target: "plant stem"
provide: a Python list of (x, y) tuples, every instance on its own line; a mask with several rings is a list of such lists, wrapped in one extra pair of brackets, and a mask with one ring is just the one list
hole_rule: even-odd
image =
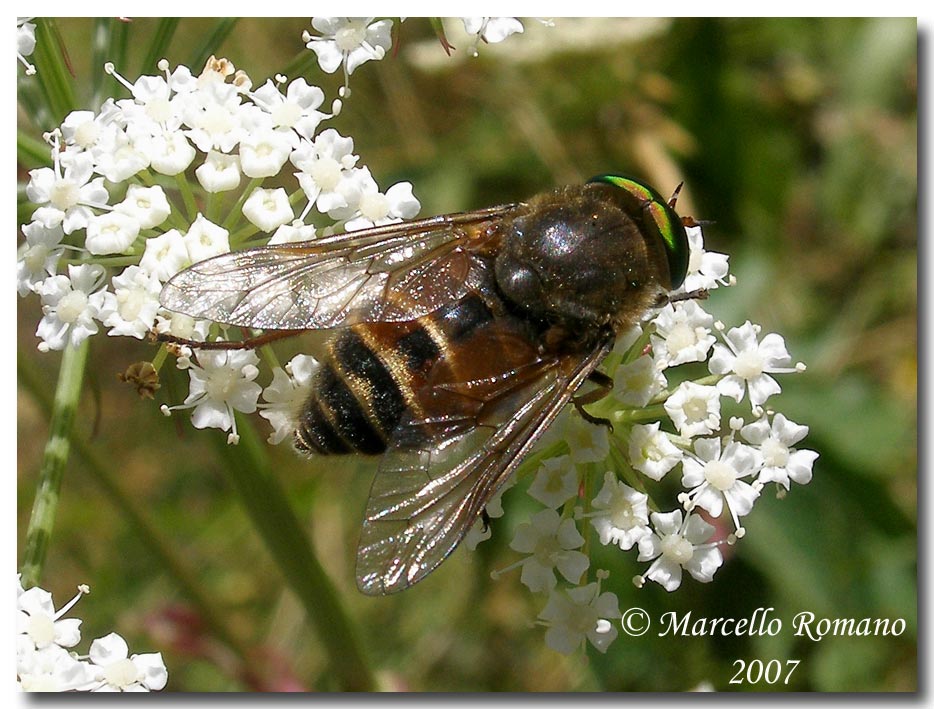
[(263, 443), (249, 423), (241, 418), (238, 422), (239, 446), (227, 445), (223, 436), (216, 437), (226, 469), (254, 525), (285, 578), (303, 605), (310, 621), (315, 627), (330, 660), (330, 671), (343, 691), (372, 691), (375, 687), (375, 681), (360, 644), (357, 631), (341, 602), (337, 592), (317, 558), (306, 532), (297, 519), (282, 488), (270, 471)]
[(27, 532), (21, 578), (24, 589), (38, 584), (53, 528), (64, 470), (69, 457), (72, 428), (81, 390), (88, 351), (88, 339), (76, 347), (68, 345), (63, 353), (50, 419), (49, 433), (43, 456), (35, 499)]

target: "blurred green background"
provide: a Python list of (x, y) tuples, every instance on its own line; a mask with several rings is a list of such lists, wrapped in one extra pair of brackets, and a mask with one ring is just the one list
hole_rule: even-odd
[[(809, 365), (805, 375), (785, 377), (775, 407), (811, 430), (803, 446), (820, 452), (812, 483), (779, 500), (767, 494), (747, 520), (748, 534), (710, 585), (687, 580), (674, 595), (653, 584), (636, 591), (629, 579), (645, 567), (631, 554), (607, 553), (594, 564), (613, 571), (604, 587), (618, 594), (622, 610), (638, 604), (656, 620), (669, 609), (699, 617), (745, 617), (770, 606), (786, 627), (777, 637), (618, 638), (607, 654), (561, 656), (544, 646), (544, 629), (531, 624), (541, 606), (512, 573), (494, 583), (488, 573), (512, 562), (510, 518), (523, 519), (532, 505), (522, 493), (506, 496), (506, 515), (475, 555), (459, 551), (425, 582), (395, 597), (372, 599), (358, 594), (353, 581), (354, 548), (373, 465), (358, 462), (335, 473), (301, 462), (284, 445), (271, 452), (273, 467), (358, 628), (369, 660), (386, 688), (435, 691), (687, 690), (707, 681), (717, 690), (908, 691), (917, 689), (917, 26), (914, 19), (684, 19), (556, 20), (553, 29), (526, 20), (527, 31), (469, 57), (462, 46), (449, 59), (424, 20), (413, 18), (394, 28), (398, 53), (357, 69), (341, 116), (322, 125), (354, 136), (356, 151), (384, 189), (397, 180), (410, 180), (427, 216), (510, 201), (610, 170), (640, 175), (666, 193), (685, 180), (678, 211), (717, 222), (705, 230), (709, 249), (728, 253), (738, 285), (714, 293), (708, 308), (728, 326), (750, 319), (784, 335), (793, 358)], [(230, 632), (252, 650), (246, 659), (205, 629), (171, 573), (153, 561), (149, 550), (80, 454), (72, 454), (42, 585), (64, 603), (79, 582), (93, 589), (77, 608), (85, 641), (116, 630), (128, 638), (132, 652), (162, 651), (173, 691), (327, 689), (334, 687), (318, 638), (253, 531), (224, 473), (223, 433), (195, 431), (183, 421), (166, 418), (113, 376), (132, 362), (153, 357), (152, 345), (96, 337), (75, 435), (97, 454), (187, 564)], [(277, 72), (305, 76), (333, 98), (342, 79), (321, 74), (299, 37), (308, 19), (245, 19), (222, 26), (214, 51), (251, 75), (255, 87)], [(22, 544), (48, 421), (34, 390), (21, 387), (18, 402), (18, 527)], [(119, 97), (127, 95), (91, 61), (94, 20), (58, 20), (73, 69), (78, 104), (90, 109), (93, 86)], [(900, 637), (795, 638), (790, 620), (799, 610), (830, 618), (904, 618), (908, 627)], [(145, 56), (158, 20), (117, 23), (111, 51), (125, 77), (156, 72)], [(37, 298), (19, 301), (19, 357), (52, 395), (59, 355), (36, 353)], [(801, 660), (788, 685), (730, 685), (735, 659)], [(217, 20), (182, 19), (164, 56), (200, 71), (198, 49), (218, 28)], [(37, 100), (22, 77), (19, 129), (37, 137), (63, 119), (24, 108)], [(174, 404), (186, 394), (169, 383), (159, 394)], [(36, 165), (22, 157), (19, 175)], [(20, 225), (32, 211), (20, 204)]]

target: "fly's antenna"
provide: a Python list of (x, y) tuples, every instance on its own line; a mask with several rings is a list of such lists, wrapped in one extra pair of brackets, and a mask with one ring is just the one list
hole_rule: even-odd
[(683, 180), (675, 189), (671, 197), (668, 202), (668, 206), (673, 209), (674, 209), (680, 192), (684, 184)]

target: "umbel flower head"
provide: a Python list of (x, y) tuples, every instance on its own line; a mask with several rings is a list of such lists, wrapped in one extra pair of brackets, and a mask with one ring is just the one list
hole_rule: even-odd
[[(251, 78), (226, 60), (212, 57), (200, 74), (160, 61), (160, 74), (127, 80), (110, 64), (105, 69), (130, 96), (107, 99), (99, 111), (74, 111), (48, 136), (53, 166), (32, 170), (26, 193), (35, 206), (31, 221), (23, 226), (25, 241), (18, 255), (18, 293), (40, 296), (44, 315), (36, 331), (39, 350), (60, 350), (101, 332), (141, 339), (154, 330), (184, 338), (207, 334), (209, 325), (160, 309), (158, 298), (164, 282), (193, 263), (245, 246), (312, 238), (318, 233), (311, 219), (324, 220), (327, 231), (360, 228), (415, 217), (420, 207), (409, 183), (398, 183), (383, 191), (355, 153), (353, 139), (321, 125), (340, 111), (340, 101), (333, 102), (330, 113), (322, 111), (324, 91), (302, 79), (275, 77), (254, 90)], [(231, 443), (238, 439), (234, 412), (253, 413), (263, 387), (256, 383), (259, 362), (254, 353), (187, 352), (179, 363), (190, 370), (191, 390), (183, 405), (163, 410), (191, 409), (194, 426), (229, 430)], [(384, 29), (374, 28), (374, 40), (384, 44)], [(362, 61), (350, 50), (350, 72)], [(284, 416), (269, 418), (280, 431)], [(337, 32), (339, 23), (323, 23)], [(275, 177), (276, 186), (262, 184)]]
[[(532, 592), (549, 594), (538, 620), (548, 627), (545, 642), (560, 653), (574, 652), (588, 642), (604, 652), (617, 633), (607, 619), (619, 616), (614, 592), (599, 590), (588, 572), (587, 540), (637, 553), (637, 560), (648, 566), (632, 580), (640, 588), (649, 580), (672, 592), (681, 587), (686, 575), (701, 583), (711, 582), (724, 561), (721, 545), (737, 543), (746, 533), (739, 520), (751, 513), (767, 484), (774, 481), (782, 494), (792, 482), (809, 482), (817, 453), (796, 448), (808, 430), (776, 412), (763, 412), (763, 404), (781, 391), (775, 375), (804, 371), (803, 365), (792, 366), (782, 338), (774, 334), (758, 340), (759, 327), (749, 323), (726, 332), (697, 300), (674, 298), (621, 340), (602, 368), (614, 377), (613, 394), (587, 408), (592, 416), (611, 420), (613, 428), (592, 425), (573, 414), (557, 441), (550, 435), (527, 494), (547, 507), (517, 529), (511, 547), (527, 556), (508, 568), (522, 567), (522, 580)], [(691, 249), (690, 282), (711, 290), (736, 282), (727, 270), (727, 256), (704, 251), (701, 228), (688, 227)], [(677, 497), (680, 507), (664, 509), (670, 496), (662, 489), (673, 470), (683, 489)], [(732, 414), (748, 389), (752, 424)], [(703, 517), (732, 519), (733, 530), (712, 525)], [(554, 573), (570, 563), (576, 564), (573, 573)], [(712, 375), (696, 377), (703, 362)], [(594, 471), (603, 471), (600, 487)]]

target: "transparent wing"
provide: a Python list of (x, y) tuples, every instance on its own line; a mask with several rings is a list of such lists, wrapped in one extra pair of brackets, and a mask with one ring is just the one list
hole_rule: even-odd
[[(467, 379), (447, 371), (426, 386), (431, 390), (419, 398), (424, 410), (421, 414), (409, 413), (397, 428), (372, 485), (358, 548), (356, 567), (357, 583), (361, 591), (374, 596), (401, 591), (425, 577), (455, 549), (500, 486), (508, 479), (532, 445), (570, 399), (576, 389), (605, 357), (613, 344), (609, 340), (588, 355), (542, 358), (533, 344), (518, 337), (503, 350), (487, 350)], [(503, 341), (502, 332), (487, 332), (477, 336)], [(499, 320), (490, 329), (502, 328)]]
[(233, 252), (199, 262), (169, 279), (160, 296), (161, 305), (169, 310), (236, 326), (266, 329), (318, 329), (364, 321), (403, 321), (424, 315), (464, 295), (477, 277), (477, 252), (490, 247), (496, 221), (516, 209), (514, 204), (390, 225), (294, 244), (267, 246)]

